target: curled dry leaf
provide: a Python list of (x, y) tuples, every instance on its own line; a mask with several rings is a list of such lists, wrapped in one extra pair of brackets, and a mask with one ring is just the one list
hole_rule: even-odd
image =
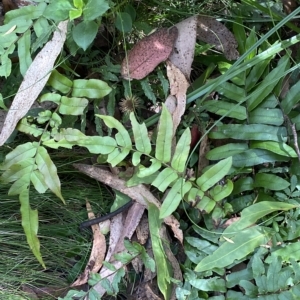
[[(100, 231), (99, 225), (97, 223), (96, 225), (92, 225), (93, 237), (93, 244), (91, 253), (87, 264), (84, 271), (77, 279), (72, 285), (73, 286), (78, 286), (82, 285), (86, 283), (91, 272), (96, 273), (99, 271), (102, 265), (105, 256), (106, 250), (106, 242), (105, 237)], [(89, 202), (87, 201), (86, 200), (86, 205), (89, 219), (91, 219), (95, 218), (94, 213), (93, 213)]]
[(176, 39), (178, 34), (178, 29), (175, 27), (169, 28), (171, 29), (163, 28), (159, 29), (155, 32), (139, 41), (129, 52), (127, 57), (125, 57), (122, 63), (121, 68), (121, 73), (122, 77), (129, 80), (132, 79), (141, 79), (145, 77), (154, 70), (157, 65), (167, 59), (171, 53)]
[(225, 56), (228, 60), (234, 60), (238, 59), (239, 55), (238, 51), (236, 49), (238, 45), (236, 40), (233, 34), (227, 29), (225, 25), (211, 17), (198, 16), (197, 35), (198, 39), (207, 43), (215, 46), (216, 49), (223, 52)]
[(59, 23), (57, 30), (55, 31), (52, 39), (46, 43), (42, 50), (37, 55), (27, 71), (16, 95), (6, 117), (0, 136), (0, 146), (4, 144), (14, 130), (19, 120), (26, 115), (32, 105), (37, 98), (47, 82), (49, 78), (55, 62), (64, 44), (66, 37), (68, 20)]
[[(173, 123), (173, 135), (174, 135), (181, 120), (181, 118), (185, 111), (186, 105), (186, 93), (189, 86), (189, 84), (185, 76), (181, 71), (181, 70), (174, 65), (169, 61), (167, 61), (167, 75), (169, 80), (170, 86), (170, 92), (171, 96), (174, 96), (174, 97), (169, 97), (167, 98), (169, 102), (175, 99), (174, 98), (175, 97), (176, 99), (176, 107), (174, 111), (169, 113), (173, 114), (172, 115)], [(170, 103), (168, 103), (168, 107), (170, 107)]]
[(175, 25), (178, 30), (178, 37), (175, 42), (174, 47), (169, 59), (176, 67), (180, 69), (187, 79), (190, 79), (191, 67), (194, 57), (194, 53), (196, 40), (196, 36), (198, 16), (194, 16), (190, 17)]

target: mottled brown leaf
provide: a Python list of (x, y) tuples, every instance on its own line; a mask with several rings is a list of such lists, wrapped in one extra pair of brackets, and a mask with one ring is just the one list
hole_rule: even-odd
[(172, 29), (162, 28), (155, 32), (139, 41), (129, 52), (127, 57), (125, 57), (122, 63), (121, 68), (121, 73), (122, 77), (129, 80), (132, 79), (141, 79), (145, 77), (154, 70), (156, 66), (167, 59), (171, 53), (176, 39), (178, 35), (178, 29), (175, 27), (170, 28)]
[(237, 42), (235, 38), (231, 32), (220, 22), (212, 18), (208, 17), (198, 16), (197, 35), (198, 39), (207, 43), (215, 46), (216, 49), (223, 52), (225, 56), (228, 60), (234, 60), (238, 59), (239, 55), (237, 49)]

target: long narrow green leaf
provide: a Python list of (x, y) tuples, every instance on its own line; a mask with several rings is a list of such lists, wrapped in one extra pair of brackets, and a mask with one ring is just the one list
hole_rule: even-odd
[(279, 155), (296, 158), (297, 156), (297, 154), (293, 148), (288, 145), (284, 143), (268, 141), (253, 141), (250, 143), (250, 147), (256, 149), (254, 148), (264, 149), (268, 150)]
[(181, 136), (176, 146), (174, 155), (173, 156), (171, 163), (172, 168), (179, 172), (183, 172), (185, 168), (186, 162), (187, 161), (190, 149), (191, 137), (191, 133), (189, 128), (186, 128), (186, 129)]
[(51, 159), (47, 151), (44, 147), (41, 146), (38, 148), (38, 152), (36, 156), (36, 163), (39, 170), (44, 177), (44, 180), (50, 190), (59, 198), (65, 203), (65, 202), (61, 193), (61, 188), (60, 181), (57, 174), (57, 169), (55, 165)]
[(151, 149), (151, 145), (150, 140), (148, 136), (148, 131), (146, 126), (145, 123), (139, 124), (136, 119), (134, 113), (131, 113), (130, 116), (131, 123), (134, 136), (135, 145), (136, 149), (144, 154), (150, 154)]
[(259, 173), (255, 175), (254, 183), (254, 187), (261, 187), (267, 189), (278, 191), (279, 190), (283, 190), (291, 185), (290, 184), (290, 183), (282, 178), (273, 174)]
[(167, 189), (170, 184), (178, 178), (178, 174), (173, 169), (169, 168), (166, 168), (161, 172), (159, 174), (153, 182), (152, 185), (156, 187), (162, 192), (163, 192)]
[(159, 217), (159, 211), (157, 207), (149, 202), (148, 208), (149, 216), (149, 227), (152, 244), (153, 253), (156, 265), (157, 277), (157, 281), (160, 291), (164, 295), (164, 299), (170, 299), (171, 292), (172, 286), (171, 280), (170, 280), (173, 275), (171, 270), (171, 266), (167, 258), (160, 235), (160, 229), (162, 221)]
[(171, 145), (173, 133), (173, 124), (171, 115), (166, 107), (163, 105), (162, 111), (159, 124), (156, 143), (155, 156), (159, 161), (166, 163), (170, 162), (171, 158)]
[(234, 156), (235, 155), (243, 152), (248, 149), (248, 144), (244, 143), (228, 143), (228, 144), (218, 147), (215, 148), (211, 150), (207, 153), (205, 157), (210, 160), (218, 160), (222, 159), (227, 158), (230, 156)]
[(287, 94), (281, 103), (282, 108), (285, 114), (289, 114), (292, 109), (299, 101), (300, 85), (300, 81), (297, 82), (297, 83), (290, 88)]
[(27, 240), (28, 245), (39, 262), (44, 268), (46, 267), (43, 261), (40, 251), (40, 244), (37, 236), (38, 228), (38, 214), (37, 210), (32, 210), (29, 203), (29, 190), (27, 189), (22, 192), (19, 197), (21, 206), (20, 208), (22, 219), (22, 226), (24, 230)]
[(282, 112), (281, 110), (276, 108), (272, 109), (266, 108), (256, 108), (256, 109), (249, 113), (249, 123), (255, 124), (263, 124), (274, 125), (278, 126), (282, 125), (284, 121), (284, 117)]
[(266, 215), (276, 211), (281, 211), (281, 210), (285, 211), (290, 210), (297, 207), (294, 205), (282, 202), (266, 201), (261, 201), (263, 202), (256, 203), (244, 209), (241, 213), (241, 217), (238, 221), (233, 223), (228, 227), (227, 227), (223, 233), (224, 236), (227, 237), (231, 235), (238, 234), (242, 230), (256, 223), (260, 219)]
[(232, 157), (229, 157), (219, 162), (213, 166), (198, 178), (196, 182), (199, 187), (200, 187), (202, 191), (206, 191), (213, 186), (227, 175), (231, 167), (232, 163)]
[(206, 257), (196, 266), (195, 271), (198, 272), (202, 272), (216, 268), (222, 268), (226, 267), (231, 264), (236, 260), (242, 259), (244, 258), (262, 244), (265, 244), (269, 238), (263, 233), (262, 233), (258, 226), (255, 226), (244, 230), (232, 238), (231, 237), (231, 242), (225, 241), (213, 254)]
[(18, 41), (18, 57), (22, 58), (19, 60), (20, 64), (20, 71), (23, 76), (24, 76), (27, 70), (32, 62), (30, 50), (31, 40), (31, 34), (30, 30), (27, 30)]
[(188, 193), (192, 186), (192, 185), (189, 181), (185, 183), (183, 178), (179, 178), (168, 193), (166, 198), (165, 198), (160, 210), (160, 216), (159, 214), (160, 219), (162, 219), (172, 214), (177, 208), (180, 202), (183, 198), (186, 193)]
[(106, 82), (96, 79), (92, 79), (86, 80), (82, 79), (78, 79), (73, 81), (73, 84), (72, 97), (77, 97), (98, 98), (102, 98), (107, 95), (111, 92), (111, 89)]

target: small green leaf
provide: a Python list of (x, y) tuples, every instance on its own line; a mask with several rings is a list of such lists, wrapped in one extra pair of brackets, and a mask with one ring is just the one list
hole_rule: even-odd
[(21, 207), (20, 209), (22, 218), (22, 226), (24, 230), (27, 240), (28, 245), (39, 262), (44, 268), (46, 267), (43, 261), (40, 251), (40, 244), (37, 236), (38, 228), (38, 214), (37, 210), (32, 210), (29, 203), (29, 190), (25, 190), (19, 196)]
[(57, 169), (50, 157), (47, 151), (44, 147), (40, 146), (39, 148), (38, 146), (38, 151), (36, 157), (36, 163), (38, 167), (39, 171), (40, 171), (44, 178), (44, 180), (48, 187), (57, 197), (61, 199), (64, 204), (65, 202), (61, 194), (60, 182), (57, 173)]
[(225, 185), (217, 185), (211, 190), (210, 191), (210, 195), (213, 199), (213, 200), (217, 202), (222, 200), (231, 194), (231, 193), (233, 189), (233, 183), (231, 180), (227, 180)]
[(212, 277), (208, 279), (193, 279), (189, 280), (189, 283), (193, 286), (199, 290), (204, 291), (216, 291), (221, 293), (225, 293), (227, 290), (225, 284), (225, 280), (218, 277)]
[(93, 98), (97, 99), (98, 98), (102, 98), (107, 95), (111, 92), (111, 88), (104, 82), (100, 80), (96, 79), (92, 79), (86, 80), (82, 79), (78, 79), (73, 81), (73, 87), (72, 96), (75, 97), (82, 97)]
[(176, 146), (174, 155), (173, 156), (171, 163), (172, 168), (179, 172), (183, 172), (187, 161), (190, 149), (191, 137), (191, 133), (189, 128), (186, 128), (182, 135), (181, 136)]
[(28, 190), (30, 182), (30, 174), (27, 173), (21, 177), (20, 177), (11, 185), (9, 190), (8, 193), (9, 196), (14, 195), (18, 195), (27, 190)]
[(241, 102), (245, 97), (245, 92), (244, 88), (241, 88), (231, 83), (225, 82), (223, 83), (217, 87), (217, 91), (222, 95), (229, 99), (234, 100), (237, 102)]
[[(54, 89), (59, 91), (64, 94), (68, 94), (71, 89), (73, 84), (72, 81), (65, 76), (61, 74), (56, 70), (53, 70), (47, 83), (48, 84), (54, 88)], [(52, 94), (51, 92), (50, 96)], [(46, 100), (49, 101), (49, 99)]]
[(170, 299), (171, 292), (172, 288), (172, 284), (170, 279), (173, 275), (171, 266), (169, 262), (166, 258), (167, 257), (164, 249), (162, 240), (160, 236), (160, 231), (162, 220), (158, 218), (159, 212), (158, 208), (153, 204), (149, 203), (148, 207), (149, 217), (149, 227), (152, 244), (153, 253), (156, 264), (157, 281), (160, 291), (164, 295), (164, 299)]
[(90, 21), (94, 20), (99, 17), (100, 17), (110, 8), (109, 3), (107, 0), (89, 0), (85, 6), (83, 10), (83, 17), (85, 21)]
[(98, 26), (96, 22), (92, 21), (83, 21), (75, 26), (72, 30), (72, 36), (77, 45), (83, 49), (85, 51), (93, 41), (95, 38), (97, 34), (98, 30)]
[(228, 144), (221, 146), (215, 148), (211, 150), (207, 153), (205, 157), (210, 160), (218, 160), (222, 159), (227, 158), (230, 156), (234, 156), (235, 155), (243, 152), (248, 149), (248, 144), (244, 143), (228, 143)]
[(176, 180), (178, 177), (177, 173), (172, 169), (170, 168), (166, 168), (161, 172), (159, 174), (153, 182), (152, 185), (156, 187), (162, 192), (164, 192), (172, 182)]
[(288, 181), (287, 181), (278, 176), (271, 174), (261, 173), (259, 173), (255, 175), (254, 183), (254, 187), (262, 187), (267, 189), (279, 191), (277, 190), (283, 190), (291, 185), (290, 184)]
[(142, 88), (144, 92), (146, 97), (150, 100), (151, 100), (153, 104), (156, 104), (156, 98), (152, 88), (149, 81), (148, 77), (147, 77), (142, 80), (140, 80), (140, 83)]
[(297, 154), (293, 148), (286, 144), (281, 142), (263, 141), (265, 142), (257, 141), (253, 141), (250, 143), (250, 147), (253, 148), (265, 149), (270, 151), (279, 155), (290, 157), (297, 157)]
[(253, 190), (253, 181), (252, 177), (244, 177), (246, 178), (241, 178), (234, 182), (234, 188), (232, 192), (232, 195), (238, 194), (248, 190)]
[(31, 34), (30, 30), (27, 30), (18, 41), (18, 57), (20, 58), (19, 63), (20, 61), (20, 71), (23, 76), (23, 78), (25, 74), (32, 62), (30, 50), (31, 42)]
[(193, 185), (189, 182), (184, 182), (184, 178), (179, 178), (174, 184), (173, 186), (168, 193), (166, 198), (165, 198), (160, 210), (159, 218), (162, 219), (172, 214), (177, 208), (180, 202), (183, 198), (186, 193), (188, 193), (192, 186)]
[(44, 12), (43, 16), (47, 18), (48, 19), (53, 20), (57, 22), (68, 19), (69, 14), (69, 10), (70, 12), (73, 8), (72, 4), (67, 0), (60, 0), (58, 1), (51, 1), (47, 6), (47, 7)]
[(293, 243), (288, 244), (281, 248), (272, 252), (272, 255), (271, 255), (266, 258), (265, 262), (270, 264), (274, 258), (275, 257), (281, 257), (284, 262), (288, 262), (292, 259), (299, 261), (300, 244), (299, 242), (295, 242)]
[(61, 95), (54, 93), (45, 93), (47, 94), (43, 94), (39, 99), (40, 102), (49, 101), (51, 101), (58, 104), (60, 103)]
[(150, 159), (151, 165), (148, 167), (142, 166), (144, 165), (139, 165), (138, 168), (139, 168), (138, 171), (137, 176), (141, 178), (146, 177), (147, 177), (153, 174), (161, 168), (161, 162), (154, 158), (155, 159)]
[(107, 162), (108, 162), (113, 166), (111, 167), (115, 167), (115, 166), (123, 161), (129, 153), (130, 151), (128, 149), (124, 148), (122, 149), (116, 148), (110, 153), (109, 154), (107, 158)]
[(146, 126), (145, 123), (139, 124), (136, 119), (134, 115), (134, 113), (130, 113), (130, 118), (132, 126), (132, 128), (134, 136), (135, 145), (136, 149), (144, 154), (150, 154), (151, 150), (151, 145), (150, 140), (148, 136), (148, 131)]
[(135, 22), (136, 16), (136, 11), (134, 7), (132, 5), (128, 4), (127, 4), (124, 9), (124, 12), (128, 13), (130, 16), (133, 22), (134, 20)]
[(48, 188), (48, 187), (45, 182), (44, 179), (43, 175), (38, 171), (40, 170), (34, 170), (31, 174), (30, 179), (32, 183), (33, 184), (35, 189), (41, 194), (46, 192)]
[(69, 97), (62, 96), (61, 98), (61, 102), (59, 106), (59, 113), (63, 114), (64, 115), (82, 115), (85, 109), (88, 104), (88, 100), (85, 98), (79, 98), (73, 97), (69, 98)]
[(107, 136), (103, 137), (99, 136), (88, 136), (84, 139), (82, 139), (78, 140), (77, 145), (80, 146), (86, 147), (89, 151), (90, 153), (99, 154), (104, 154), (102, 155), (108, 154), (114, 151), (117, 147), (116, 141), (112, 138)]
[(232, 163), (232, 157), (223, 160), (219, 162), (213, 166), (197, 179), (196, 184), (200, 187), (202, 191), (206, 191), (213, 186), (227, 175), (231, 167)]
[(297, 82), (297, 83), (290, 88), (287, 94), (281, 103), (281, 106), (285, 114), (289, 114), (294, 106), (299, 102), (300, 85), (300, 81)]
[(216, 204), (213, 200), (206, 196), (203, 196), (203, 197), (200, 201), (196, 206), (196, 208), (200, 210), (203, 213), (209, 214), (214, 208)]
[(155, 157), (162, 162), (168, 163), (171, 159), (171, 145), (173, 133), (173, 124), (171, 115), (167, 108), (163, 105), (157, 136), (155, 153)]
[(132, 29), (132, 21), (131, 17), (128, 13), (124, 12), (120, 12), (122, 13), (118, 13), (115, 21), (115, 25), (118, 30), (122, 32), (130, 32)]

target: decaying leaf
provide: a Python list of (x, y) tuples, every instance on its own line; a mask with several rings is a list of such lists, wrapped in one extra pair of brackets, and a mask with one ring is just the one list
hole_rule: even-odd
[[(99, 225), (97, 223), (96, 225), (92, 225), (93, 237), (93, 244), (91, 253), (87, 264), (84, 271), (77, 279), (72, 285), (73, 286), (78, 286), (82, 285), (86, 283), (91, 272), (96, 273), (99, 271), (102, 266), (106, 251), (106, 242), (105, 237), (100, 231)], [(95, 216), (88, 201), (86, 201), (86, 205), (89, 219), (91, 219), (95, 218)]]
[(172, 52), (169, 58), (173, 65), (180, 69), (187, 79), (190, 79), (191, 67), (194, 58), (194, 54), (196, 39), (197, 24), (198, 18), (197, 16), (193, 16), (188, 18), (177, 24), (175, 24), (178, 30), (178, 38), (177, 38)]
[(59, 23), (57, 30), (54, 33), (52, 40), (46, 43), (44, 47), (37, 55), (25, 74), (24, 79), (20, 86), (7, 115), (0, 135), (0, 146), (4, 144), (14, 130), (19, 120), (26, 115), (32, 105), (37, 98), (47, 82), (49, 78), (55, 62), (64, 44), (66, 37), (68, 20)]
[[(167, 74), (170, 84), (170, 94), (176, 98), (176, 107), (174, 111), (172, 112), (173, 126), (173, 135), (174, 135), (181, 120), (181, 118), (185, 111), (186, 103), (186, 93), (189, 86), (189, 84), (185, 76), (180, 70), (179, 68), (178, 68), (169, 61), (167, 61)], [(172, 98), (168, 97), (169, 101), (174, 101), (174, 98)], [(170, 103), (168, 103), (168, 106), (170, 106)]]
[(225, 25), (215, 19), (210, 17), (198, 16), (197, 35), (198, 39), (214, 46), (218, 50), (223, 52), (225, 56), (228, 60), (234, 60), (238, 59), (239, 55), (238, 51), (236, 49), (238, 45), (236, 40), (233, 34), (229, 31)]
[[(128, 196), (132, 199), (143, 205), (147, 207), (148, 203), (152, 203), (160, 209), (161, 204), (148, 189), (144, 185), (140, 184), (136, 186), (131, 187), (127, 187), (125, 180), (121, 179), (107, 171), (94, 166), (83, 164), (73, 164), (74, 167), (83, 173), (109, 186), (114, 189), (118, 190)], [(183, 234), (178, 221), (173, 215), (164, 218), (165, 224), (171, 227), (175, 237), (183, 244)]]
[(122, 63), (121, 68), (121, 73), (122, 77), (129, 80), (132, 79), (141, 79), (145, 77), (154, 70), (157, 65), (167, 59), (171, 53), (176, 39), (178, 34), (178, 29), (175, 27), (169, 28), (171, 29), (163, 28), (159, 29), (155, 32), (139, 41), (129, 52), (127, 57), (125, 57)]

